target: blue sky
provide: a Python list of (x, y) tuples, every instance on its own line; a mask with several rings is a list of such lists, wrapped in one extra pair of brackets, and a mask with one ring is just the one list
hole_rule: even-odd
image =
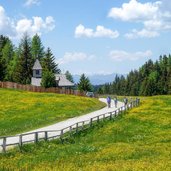
[(171, 2), (168, 0), (100, 0), (55, 0), (51, 1), (45, 0), (0, 0), (0, 34), (8, 35), (13, 41), (17, 45), (23, 33), (27, 31), (32, 36), (37, 32), (40, 36), (45, 47), (50, 47), (55, 55), (56, 60), (63, 72), (67, 70), (74, 74), (79, 74), (83, 73), (90, 74), (98, 74), (119, 73), (123, 74), (127, 73), (132, 69), (137, 69), (146, 61), (151, 58), (152, 60), (158, 59), (159, 55), (164, 54), (170, 54), (171, 22)]

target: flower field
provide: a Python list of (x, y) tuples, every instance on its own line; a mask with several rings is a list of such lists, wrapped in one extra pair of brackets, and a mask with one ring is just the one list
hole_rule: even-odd
[(86, 171), (119, 171), (117, 170), (126, 171), (147, 171), (170, 171), (171, 169), (171, 96), (156, 96), (154, 97), (143, 98), (141, 106), (140, 106), (129, 111), (127, 114), (112, 121), (104, 121), (97, 125), (64, 142), (64, 144), (59, 143), (59, 140), (54, 140), (50, 142), (39, 142), (38, 144), (24, 146), (21, 153), (17, 148), (5, 154), (0, 154), (0, 170), (52, 170), (79, 171), (77, 170)]
[(58, 122), (59, 121), (64, 120), (69, 118), (87, 113), (101, 108), (106, 105), (102, 103), (97, 100), (97, 99), (81, 97), (69, 95), (65, 95), (49, 93), (35, 93), (23, 91), (4, 89), (0, 89), (0, 136), (7, 135), (12, 135), (26, 131), (27, 131)]

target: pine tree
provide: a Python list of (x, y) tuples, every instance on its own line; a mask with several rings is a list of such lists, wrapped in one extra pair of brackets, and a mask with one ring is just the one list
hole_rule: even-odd
[(42, 58), (42, 63), (43, 73), (42, 80), (41, 84), (42, 86), (47, 88), (48, 87), (52, 87), (56, 86), (55, 78), (55, 74), (58, 73), (60, 73), (60, 69), (59, 69), (57, 64), (55, 62), (55, 58), (52, 53), (50, 48), (48, 48), (43, 59)]
[(45, 56), (42, 61), (42, 65), (43, 69), (50, 71), (52, 71), (54, 73), (60, 73), (61, 72), (59, 68), (58, 69), (58, 64), (55, 63), (55, 58), (52, 53), (50, 48), (48, 48), (45, 54)]
[(100, 94), (104, 94), (103, 89), (104, 88), (100, 87), (97, 89), (97, 93)]
[(67, 72), (65, 74), (67, 79), (73, 83), (74, 83), (73, 77), (69, 71), (65, 71)]
[(79, 81), (78, 85), (78, 89), (81, 91), (91, 91), (92, 87), (90, 82), (88, 78), (88, 77), (85, 76), (85, 74), (82, 74)]
[(8, 40), (2, 50), (2, 54), (4, 59), (5, 59), (7, 66), (9, 63), (11, 59), (12, 61), (12, 59), (14, 55), (14, 49), (13, 51), (14, 48), (12, 42), (9, 40)]
[(3, 81), (5, 77), (6, 71), (5, 73), (6, 67), (6, 63), (3, 57), (2, 58), (2, 54), (0, 54), (0, 81)]
[(168, 59), (166, 55), (164, 55), (160, 60), (160, 67), (162, 72), (161, 73), (161, 80), (160, 78), (162, 89), (162, 94), (167, 94), (168, 90), (168, 87), (167, 82), (168, 76), (167, 67)]
[(168, 94), (170, 94), (171, 96), (171, 55), (169, 55), (168, 60), (168, 78), (167, 82), (168, 88)]
[(25, 84), (30, 84), (32, 75), (32, 71), (33, 63), (34, 62), (31, 54), (31, 42), (29, 37), (26, 33), (21, 41), (19, 51), (19, 60), (18, 58), (17, 64), (15, 78), (18, 83)]
[(31, 53), (34, 60), (35, 61), (37, 59), (39, 59), (40, 62), (44, 56), (44, 48), (41, 41), (40, 37), (39, 37), (37, 33), (35, 36), (33, 36), (31, 44)]
[(0, 52), (2, 52), (2, 50), (7, 42), (9, 41), (9, 38), (2, 35), (0, 35)]
[(3, 56), (3, 50), (5, 46), (9, 40), (8, 38), (2, 35), (0, 35), (0, 81), (3, 81), (5, 78), (7, 65), (6, 62), (6, 60)]
[(103, 93), (108, 93), (112, 92), (113, 94), (122, 95), (140, 95), (147, 96), (165, 94), (171, 94), (171, 55), (167, 56), (165, 55), (160, 57), (156, 62), (151, 61), (153, 60), (148, 60), (141, 68), (140, 66), (139, 70), (131, 71), (127, 76), (125, 80), (123, 76), (116, 76), (112, 84), (106, 84), (102, 86), (104, 91)]
[(8, 79), (7, 80), (9, 70), (10, 64), (14, 56), (14, 52), (13, 48), (14, 48), (11, 41), (9, 40), (8, 40), (2, 50), (2, 57), (5, 63), (4, 66), (5, 80), (11, 81)]
[(18, 60), (19, 59), (18, 56), (18, 52), (19, 51), (15, 50), (12, 60), (11, 59), (7, 67), (7, 71), (6, 75), (5, 80), (13, 82), (17, 82), (16, 75), (17, 66)]
[(43, 73), (42, 77), (41, 86), (47, 88), (51, 87), (55, 87), (56, 86), (55, 75), (52, 71), (47, 70), (46, 69)]

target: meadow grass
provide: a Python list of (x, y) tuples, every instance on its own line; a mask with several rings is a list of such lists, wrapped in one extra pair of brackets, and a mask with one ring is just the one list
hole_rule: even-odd
[(37, 93), (8, 89), (0, 89), (0, 136), (9, 135), (13, 135), (17, 133), (20, 133), (24, 131), (28, 131), (44, 126), (55, 123), (59, 121), (63, 120), (88, 113), (106, 106), (97, 99), (67, 95), (48, 93)]
[(0, 154), (0, 169), (3, 170), (44, 170), (79, 171), (77, 170), (86, 171), (133, 171), (142, 171), (146, 170), (151, 171), (171, 171), (171, 96), (157, 96), (146, 98), (142, 101), (140, 106), (129, 111), (127, 114), (112, 121), (105, 121), (94, 127), (89, 129), (70, 139), (63, 144), (59, 143), (59, 140), (54, 140), (50, 142), (40, 142), (36, 145), (30, 144), (23, 147), (22, 152), (19, 152), (18, 149), (13, 150), (6, 154)]

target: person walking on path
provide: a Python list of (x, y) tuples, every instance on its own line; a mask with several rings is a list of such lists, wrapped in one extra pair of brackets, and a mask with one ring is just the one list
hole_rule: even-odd
[(112, 107), (111, 106), (111, 97), (109, 96), (108, 95), (107, 100), (108, 108)]
[(117, 108), (118, 101), (117, 97), (114, 97), (114, 100), (115, 108)]

